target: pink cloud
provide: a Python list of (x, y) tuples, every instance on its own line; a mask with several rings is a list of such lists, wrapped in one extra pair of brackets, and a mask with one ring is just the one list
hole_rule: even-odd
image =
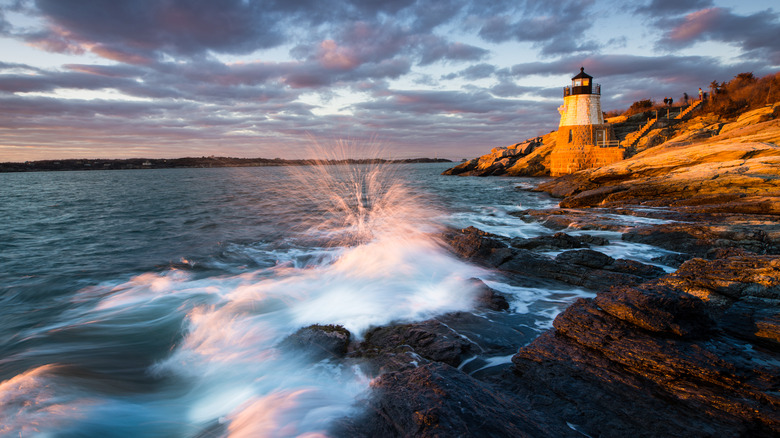
[(91, 47), (90, 51), (101, 57), (129, 64), (142, 65), (150, 64), (152, 60), (146, 57), (140, 55), (117, 50), (111, 48), (103, 45), (96, 45)]
[(717, 26), (725, 12), (720, 8), (709, 8), (693, 12), (687, 15), (683, 21), (676, 27), (669, 32), (669, 39), (673, 41), (682, 42), (690, 41), (694, 39)]
[(46, 35), (38, 38), (31, 39), (28, 44), (36, 48), (50, 52), (70, 54), (81, 54), (85, 53), (86, 49), (83, 44), (74, 37), (72, 33), (61, 27), (57, 26), (50, 26), (49, 31)]
[(323, 67), (336, 70), (350, 70), (360, 66), (360, 61), (352, 49), (338, 45), (335, 41), (330, 39), (321, 42), (317, 58)]

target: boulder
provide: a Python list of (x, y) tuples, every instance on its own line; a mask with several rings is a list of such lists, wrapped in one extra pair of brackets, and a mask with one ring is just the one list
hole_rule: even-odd
[(541, 251), (550, 251), (562, 249), (583, 248), (587, 248), (589, 245), (579, 238), (571, 236), (563, 232), (559, 232), (552, 235), (545, 235), (532, 238), (517, 238), (511, 239), (510, 243), (512, 247), (517, 248)]
[[(401, 355), (411, 358), (411, 362), (417, 363), (430, 361), (441, 362), (457, 367), (462, 361), (479, 349), (473, 343), (464, 338), (444, 324), (436, 320), (429, 320), (422, 322), (378, 327), (368, 331), (365, 335), (364, 341), (360, 343), (353, 355), (380, 359), (374, 361), (381, 369), (388, 370), (387, 364), (383, 363), (386, 356)], [(396, 361), (389, 361), (394, 366)]]
[(351, 336), (350, 332), (343, 327), (338, 325), (312, 325), (300, 329), (296, 332), (285, 339), (280, 345), (284, 348), (302, 352), (316, 361), (329, 358), (342, 358), (346, 355)]
[(476, 301), (478, 308), (496, 311), (505, 311), (509, 309), (509, 304), (505, 295), (489, 287), (482, 281), (476, 278), (469, 279), (477, 292)]

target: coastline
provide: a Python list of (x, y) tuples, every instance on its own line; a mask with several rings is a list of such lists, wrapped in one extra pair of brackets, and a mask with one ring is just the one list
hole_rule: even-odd
[[(716, 129), (696, 121), (667, 141), (621, 162), (545, 181), (530, 190), (546, 192), (560, 199), (559, 208), (527, 209), (514, 214), (525, 221), (542, 223), (551, 234), (531, 239), (508, 239), (472, 227), (446, 232), (442, 238), (457, 256), (501, 273), (511, 285), (565, 284), (594, 291), (594, 298), (581, 298), (556, 317), (551, 328), (525, 345), (517, 345), (510, 364), (476, 369), (468, 367), (471, 355), (497, 348), (494, 333), (506, 333), (509, 325), (501, 317), (501, 293), (486, 286), (480, 299), (482, 321), (463, 314), (447, 314), (425, 322), (376, 329), (395, 334), (382, 337), (383, 342), (352, 344), (347, 358), (370, 358), (380, 372), (365, 417), (344, 420), (335, 427), (336, 436), (448, 436), (476, 430), (488, 436), (777, 436), (780, 432), (780, 228), (780, 120), (747, 116)], [(517, 162), (526, 167), (535, 152), (528, 144), (516, 144), (458, 166), (462, 175), (527, 175), (516, 171)], [(622, 241), (664, 248), (669, 254), (644, 262), (613, 258), (601, 251), (600, 231), (619, 232)], [(619, 218), (628, 216), (642, 219), (630, 227)], [(536, 148), (536, 172), (545, 146)]]
[(17, 172), (50, 171), (119, 170), (140, 169), (185, 168), (255, 167), (304, 166), (315, 164), (320, 165), (382, 164), (431, 163), (453, 162), (451, 160), (435, 158), (385, 159), (374, 158), (358, 159), (321, 160), (317, 159), (295, 160), (256, 158), (208, 157), (188, 157), (172, 159), (148, 159), (144, 158), (122, 159), (82, 159), (46, 160), (23, 162), (10, 162), (0, 163), (0, 173)]
[[(528, 239), (508, 239), (473, 228), (448, 231), (442, 238), (458, 256), (502, 274), (509, 284), (547, 286), (557, 283), (594, 290), (595, 298), (581, 298), (555, 318), (553, 327), (515, 351), (508, 366), (470, 368), (470, 356), (496, 350), (498, 344), (514, 342), (507, 334), (514, 326), (504, 318), (500, 293), (484, 285), (476, 316), (466, 313), (447, 314), (421, 323), (375, 328), (379, 342), (368, 333), (367, 341), (351, 344), (343, 360), (370, 360), (377, 375), (364, 417), (344, 419), (335, 426), (335, 436), (449, 436), (473, 429), (490, 436), (713, 436), (772, 436), (780, 433), (780, 279), (780, 229), (773, 216), (747, 215), (680, 214), (669, 209), (632, 210), (625, 208), (552, 209), (520, 212), (516, 215), (528, 221), (542, 221), (554, 234)], [(657, 262), (678, 267), (671, 274), (651, 264), (612, 258), (601, 252), (598, 231), (621, 231), (623, 240), (659, 245), (677, 253)], [(617, 217), (629, 214), (659, 221), (628, 228)]]

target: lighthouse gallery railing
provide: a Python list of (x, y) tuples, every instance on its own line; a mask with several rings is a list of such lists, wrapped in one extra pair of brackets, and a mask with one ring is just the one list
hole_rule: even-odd
[(572, 94), (592, 94), (601, 95), (601, 89), (600, 84), (592, 84), (592, 93), (584, 93), (589, 87), (585, 86), (581, 86), (577, 87), (567, 86), (563, 87), (564, 97), (568, 96)]

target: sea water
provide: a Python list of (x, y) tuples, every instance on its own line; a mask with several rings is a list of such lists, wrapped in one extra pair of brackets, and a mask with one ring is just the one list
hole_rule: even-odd
[[(473, 310), (475, 297), (470, 278), (480, 278), (509, 296), (513, 312), (528, 316), (539, 331), (549, 327), (554, 316), (573, 300), (590, 293), (576, 289), (554, 290), (506, 283), (500, 275), (454, 257), (437, 237), (442, 228), (472, 226), (509, 237), (531, 237), (553, 232), (508, 214), (522, 209), (555, 207), (557, 200), (526, 190), (539, 182), (533, 179), (440, 177), (449, 164), (433, 164), (137, 170), (0, 174), (0, 436), (323, 436), (335, 419), (360, 413), (359, 399), (370, 393), (370, 379), (360, 367), (327, 360), (313, 361), (279, 345), (287, 336), (310, 324), (340, 324), (358, 339), (371, 327), (397, 322), (419, 321), (449, 312)], [(487, 358), (485, 364), (504, 364), (509, 357)]]

